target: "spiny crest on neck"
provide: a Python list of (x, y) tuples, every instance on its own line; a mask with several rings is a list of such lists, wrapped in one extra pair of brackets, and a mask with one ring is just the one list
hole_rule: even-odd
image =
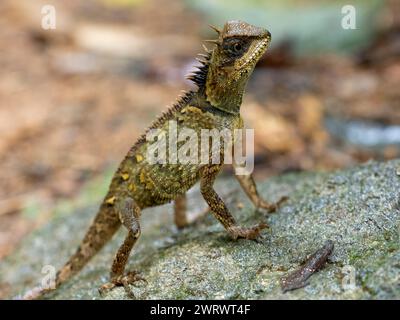
[(198, 88), (203, 88), (205, 85), (209, 67), (211, 56), (211, 51), (206, 51), (206, 54), (199, 54), (200, 58), (196, 58), (196, 60), (200, 62), (200, 65), (194, 67), (197, 69), (187, 76), (187, 79), (191, 80), (192, 82), (198, 86)]
[[(193, 83), (197, 85), (199, 89), (204, 88), (205, 85), (211, 58), (212, 52), (212, 50), (210, 50), (206, 47), (203, 44), (203, 47), (206, 53), (204, 54), (202, 53), (198, 54), (199, 57), (195, 59), (200, 62), (200, 65), (195, 67), (197, 70), (188, 75), (187, 79), (191, 80)], [(217, 27), (210, 25), (208, 26), (215, 31), (219, 34), (222, 32)], [(215, 44), (219, 44), (219, 40), (204, 40), (205, 42), (209, 42)]]

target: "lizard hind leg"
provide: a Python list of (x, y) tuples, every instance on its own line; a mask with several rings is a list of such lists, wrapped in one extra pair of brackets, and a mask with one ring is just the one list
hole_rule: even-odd
[(174, 201), (174, 222), (176, 226), (178, 229), (182, 229), (186, 227), (194, 224), (199, 221), (203, 218), (208, 214), (210, 210), (208, 206), (204, 209), (196, 214), (194, 218), (194, 219), (189, 220), (188, 216), (187, 207), (187, 199), (186, 194), (182, 194), (184, 195), (179, 195)]
[(184, 195), (180, 195), (175, 199), (174, 204), (174, 222), (178, 229), (184, 228), (185, 227), (189, 224), (187, 216), (187, 201), (185, 193)]
[(134, 201), (132, 198), (126, 198), (121, 202), (116, 204), (116, 208), (118, 212), (122, 224), (128, 229), (128, 233), (123, 243), (119, 248), (112, 264), (110, 275), (110, 282), (103, 285), (98, 289), (101, 295), (117, 286), (123, 286), (127, 294), (131, 298), (135, 298), (128, 285), (140, 280), (146, 281), (135, 271), (128, 272), (124, 275), (125, 268), (131, 251), (136, 242), (139, 237), (141, 232), (139, 220), (140, 214), (140, 208)]

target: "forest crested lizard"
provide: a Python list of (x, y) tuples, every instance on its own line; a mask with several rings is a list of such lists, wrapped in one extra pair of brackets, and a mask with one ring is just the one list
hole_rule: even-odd
[[(112, 237), (122, 224), (128, 231), (123, 243), (119, 248), (111, 267), (110, 282), (100, 287), (100, 293), (109, 290), (116, 286), (127, 286), (140, 278), (136, 272), (124, 273), (128, 258), (133, 247), (140, 235), (140, 217), (142, 209), (175, 201), (175, 222), (178, 227), (184, 227), (187, 223), (185, 212), (186, 206), (186, 192), (199, 180), (201, 193), (215, 217), (221, 223), (232, 238), (258, 239), (261, 230), (268, 226), (263, 222), (251, 227), (239, 226), (212, 186), (214, 181), (224, 163), (192, 164), (149, 164), (146, 160), (146, 149), (149, 143), (144, 133), (129, 151), (114, 175), (107, 193), (94, 220), (76, 252), (56, 274), (56, 288), (80, 271), (87, 263)], [(240, 109), (242, 98), (248, 79), (260, 57), (264, 54), (271, 40), (271, 34), (266, 30), (241, 21), (227, 21), (222, 30), (212, 27), (218, 34), (218, 38), (214, 40), (205, 40), (215, 45), (212, 51), (206, 48), (206, 54), (201, 54), (201, 66), (189, 78), (198, 86), (198, 90), (187, 92), (167, 111), (152, 124), (147, 131), (158, 128), (162, 134), (168, 135), (168, 123), (172, 120), (176, 121), (178, 128), (190, 128), (199, 133), (201, 129), (233, 130), (243, 128), (243, 121), (240, 115)], [(242, 187), (256, 208), (261, 208), (271, 212), (276, 209), (277, 204), (271, 204), (259, 197), (252, 174), (236, 175)], [(36, 298), (49, 289), (43, 289), (35, 296), (29, 296)]]

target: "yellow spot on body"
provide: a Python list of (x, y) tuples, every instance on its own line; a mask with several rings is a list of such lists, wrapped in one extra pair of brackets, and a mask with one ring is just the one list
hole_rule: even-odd
[(143, 169), (140, 173), (139, 177), (140, 183), (145, 184), (145, 188), (148, 189), (153, 189), (155, 184), (154, 183), (149, 176), (147, 176), (145, 171)]
[(127, 173), (122, 173), (121, 176), (124, 181), (128, 180), (129, 178), (129, 174)]
[(107, 199), (106, 198), (106, 203), (110, 205), (113, 205), (115, 202), (116, 198), (117, 197), (113, 196), (111, 197)]
[(136, 156), (136, 160), (138, 163), (142, 161), (143, 160), (143, 156), (141, 154), (137, 154)]
[(136, 191), (136, 186), (134, 184), (130, 183), (128, 186), (128, 190), (132, 192)]
[(145, 183), (146, 181), (146, 176), (144, 171), (141, 171), (140, 174), (139, 178), (141, 183)]

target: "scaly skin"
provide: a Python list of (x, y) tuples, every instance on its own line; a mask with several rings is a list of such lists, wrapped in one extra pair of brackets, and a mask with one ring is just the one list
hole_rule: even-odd
[[(201, 192), (215, 217), (220, 221), (232, 238), (258, 239), (261, 230), (268, 226), (263, 222), (251, 227), (239, 226), (223, 202), (213, 188), (213, 183), (223, 164), (149, 164), (146, 160), (147, 143), (145, 133), (131, 149), (120, 165), (113, 178), (107, 194), (95, 219), (77, 251), (57, 274), (56, 283), (57, 287), (78, 272), (111, 238), (122, 224), (128, 232), (124, 242), (118, 250), (111, 269), (110, 282), (100, 287), (100, 293), (122, 284), (127, 290), (128, 284), (141, 279), (135, 272), (123, 273), (131, 250), (140, 235), (140, 213), (142, 209), (159, 205), (175, 200), (175, 223), (181, 228), (188, 224), (185, 213), (186, 203), (185, 193), (199, 180)], [(202, 65), (190, 78), (197, 84), (198, 90), (185, 93), (178, 102), (152, 124), (149, 129), (159, 129), (168, 139), (169, 120), (176, 120), (178, 133), (183, 127), (193, 129), (200, 136), (200, 129), (233, 130), (243, 128), (243, 122), (240, 115), (240, 108), (246, 84), (257, 62), (266, 50), (270, 42), (270, 34), (267, 30), (239, 21), (228, 21), (222, 30), (213, 27), (218, 33), (218, 39), (209, 41), (215, 45), (214, 49), (203, 56)], [(251, 175), (237, 177), (243, 189), (255, 206), (271, 212), (276, 209), (276, 204), (271, 204), (259, 197), (254, 181)]]

